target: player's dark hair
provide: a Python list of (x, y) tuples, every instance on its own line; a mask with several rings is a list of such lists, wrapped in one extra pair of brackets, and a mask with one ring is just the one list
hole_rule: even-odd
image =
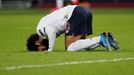
[[(27, 47), (27, 49), (30, 51), (38, 51), (38, 47), (39, 46), (35, 45), (35, 42), (39, 39), (39, 35), (37, 34), (34, 34), (30, 35), (30, 36), (27, 41), (27, 45), (26, 43)], [(42, 43), (43, 45), (47, 47), (48, 50), (48, 40), (44, 39)]]
[(27, 41), (27, 49), (30, 51), (37, 51), (38, 49), (37, 50), (37, 45), (35, 45), (35, 43), (39, 38), (40, 37), (36, 34), (32, 34), (32, 36), (31, 34)]

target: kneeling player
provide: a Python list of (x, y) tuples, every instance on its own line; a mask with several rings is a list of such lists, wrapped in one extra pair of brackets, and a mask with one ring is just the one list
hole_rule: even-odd
[(50, 52), (54, 50), (53, 49), (55, 44), (56, 36), (57, 38), (60, 34), (65, 33), (65, 46), (67, 51), (77, 51), (89, 48), (96, 48), (96, 47), (101, 45), (102, 46), (108, 50), (111, 51), (111, 46), (115, 49), (119, 50), (119, 46), (116, 40), (110, 32), (103, 33), (98, 36), (94, 37), (90, 39), (86, 39), (87, 36), (92, 34), (92, 14), (90, 9), (82, 6), (70, 5), (65, 7), (64, 7), (49, 14), (42, 18), (39, 23), (37, 27), (37, 34), (34, 34), (28, 38), (27, 42), (27, 46), (28, 50), (33, 51), (42, 51), (46, 50)]

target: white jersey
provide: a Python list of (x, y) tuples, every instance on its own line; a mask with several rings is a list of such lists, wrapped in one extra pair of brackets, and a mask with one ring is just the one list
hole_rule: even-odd
[(69, 5), (65, 7), (64, 7), (49, 14), (41, 19), (37, 27), (37, 33), (40, 35), (38, 36), (45, 37), (47, 36), (49, 41), (49, 47), (48, 51), (52, 51), (54, 47), (56, 38), (56, 36), (60, 35), (61, 33), (66, 31), (66, 26), (67, 22), (70, 18), (72, 14), (74, 9), (76, 6), (77, 5)]

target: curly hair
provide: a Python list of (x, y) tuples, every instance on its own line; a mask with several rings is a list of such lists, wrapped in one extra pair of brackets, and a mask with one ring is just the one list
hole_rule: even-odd
[[(29, 38), (27, 40), (27, 44), (26, 45), (28, 50), (31, 51), (38, 51), (38, 46), (34, 43), (39, 39), (39, 35), (35, 33), (36, 34), (31, 34)], [(48, 40), (44, 39), (43, 40), (42, 44), (47, 47), (48, 50)]]

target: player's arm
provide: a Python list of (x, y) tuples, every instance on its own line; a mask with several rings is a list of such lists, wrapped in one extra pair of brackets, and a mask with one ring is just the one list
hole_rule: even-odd
[(54, 28), (50, 26), (46, 26), (48, 27), (45, 27), (45, 31), (47, 35), (49, 43), (49, 47), (48, 50), (49, 52), (53, 51), (54, 46), (55, 44), (56, 36), (56, 32)]

